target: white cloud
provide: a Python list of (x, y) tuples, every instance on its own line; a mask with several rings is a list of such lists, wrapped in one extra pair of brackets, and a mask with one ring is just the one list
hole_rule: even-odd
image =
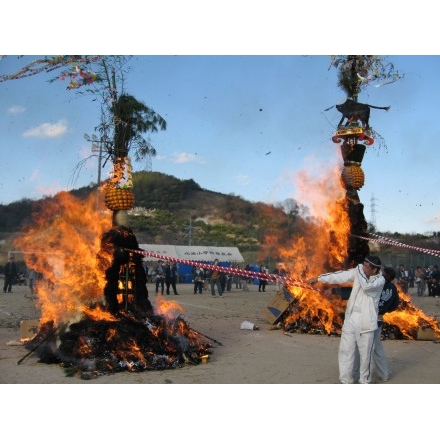
[(26, 108), (18, 105), (14, 105), (8, 109), (8, 112), (12, 114), (22, 113), (26, 111)]
[(173, 158), (171, 161), (175, 163), (185, 163), (194, 162), (196, 161), (200, 163), (205, 163), (202, 159), (198, 158), (196, 154), (180, 152), (181, 153), (173, 153)]
[(40, 168), (35, 168), (32, 172), (30, 176), (29, 175), (29, 180), (32, 182), (38, 180), (40, 176)]
[(62, 119), (54, 124), (48, 123), (44, 123), (34, 128), (28, 130), (23, 133), (24, 138), (25, 137), (53, 138), (59, 137), (65, 134), (68, 129), (68, 125), (66, 120)]
[(177, 163), (185, 163), (192, 162), (195, 160), (195, 156), (194, 154), (184, 153), (174, 153), (173, 156), (172, 162)]
[(250, 179), (249, 175), (240, 174), (234, 176), (234, 180), (238, 183), (243, 186), (249, 186), (250, 184)]

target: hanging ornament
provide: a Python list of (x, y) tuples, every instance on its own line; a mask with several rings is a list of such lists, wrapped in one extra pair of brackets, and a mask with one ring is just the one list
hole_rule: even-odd
[(341, 173), (341, 177), (342, 183), (345, 189), (355, 189), (357, 190), (363, 187), (365, 178), (364, 173), (360, 165), (361, 164), (353, 163), (346, 166), (344, 166)]
[(133, 191), (132, 172), (132, 167), (130, 157), (119, 157), (114, 162), (112, 175), (105, 189), (105, 204), (111, 211), (125, 210), (129, 210), (133, 208), (135, 204), (135, 199)]

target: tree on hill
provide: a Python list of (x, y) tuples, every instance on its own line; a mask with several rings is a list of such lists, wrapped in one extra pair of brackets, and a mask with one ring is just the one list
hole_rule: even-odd
[[(99, 95), (102, 115), (101, 122), (94, 128), (101, 136), (96, 140), (102, 144), (105, 160), (109, 160), (119, 164), (131, 156), (137, 161), (141, 161), (147, 157), (156, 155), (156, 150), (149, 141), (142, 136), (147, 133), (153, 133), (159, 130), (166, 130), (166, 121), (152, 109), (125, 91), (125, 78), (129, 71), (128, 64), (132, 56), (74, 55), (59, 55), (57, 56), (43, 56), (25, 65), (16, 72), (6, 74), (0, 74), (0, 83), (5, 81), (26, 78), (33, 75), (45, 73), (51, 75), (49, 82), (53, 82), (57, 80), (67, 80), (67, 90), (75, 90), (78, 94)], [(78, 172), (87, 159), (76, 166)], [(119, 175), (119, 168), (114, 172)]]

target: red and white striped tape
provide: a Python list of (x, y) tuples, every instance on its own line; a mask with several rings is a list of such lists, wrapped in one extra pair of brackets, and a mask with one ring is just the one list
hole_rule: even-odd
[[(161, 255), (156, 253), (139, 250), (130, 249), (126, 248), (122, 248), (123, 250), (163, 260), (194, 266), (202, 267), (203, 269), (214, 270), (225, 273), (242, 276), (242, 277), (269, 281), (289, 286), (299, 287), (303, 289), (313, 290), (322, 293), (323, 291), (313, 287), (303, 280), (297, 278), (293, 278), (289, 276), (282, 276), (274, 274), (269, 274), (261, 272), (250, 271), (238, 268), (226, 267), (204, 263), (198, 261), (183, 259)], [(354, 237), (369, 241), (381, 243), (393, 246), (402, 247), (435, 256), (440, 257), (440, 250), (427, 249), (419, 247), (407, 245), (396, 241), (389, 238), (370, 233), (373, 236), (378, 238), (364, 237), (366, 236), (351, 235)]]
[(414, 250), (431, 255), (440, 257), (440, 250), (436, 250), (423, 248), (409, 245), (384, 237), (371, 233), (369, 234), (378, 238), (372, 238), (363, 236), (353, 235), (351, 236), (365, 240), (370, 241), (386, 244), (391, 246), (395, 246)]
[(298, 287), (305, 289), (317, 291), (322, 293), (322, 291), (313, 287), (305, 281), (300, 279), (295, 279), (291, 277), (252, 271), (242, 269), (209, 264), (197, 261), (165, 256), (156, 253), (140, 250), (136, 250), (125, 248), (123, 250), (163, 260), (194, 266), (202, 267), (203, 269), (214, 270), (225, 273), (242, 276), (248, 278), (263, 280)]

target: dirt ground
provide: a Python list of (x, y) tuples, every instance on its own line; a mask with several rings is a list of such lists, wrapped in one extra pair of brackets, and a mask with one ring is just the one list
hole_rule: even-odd
[[(29, 291), (27, 286), (14, 286), (12, 294), (0, 292), (0, 384), (83, 384), (93, 382), (106, 384), (338, 384), (338, 370), (337, 357), (339, 338), (321, 335), (285, 333), (281, 330), (269, 330), (274, 327), (262, 316), (262, 311), (276, 294), (276, 285), (269, 285), (264, 293), (258, 291), (258, 286), (252, 285), (247, 293), (234, 287), (221, 298), (212, 298), (208, 291), (194, 296), (192, 284), (178, 284), (179, 296), (165, 296), (166, 300), (175, 301), (184, 308), (183, 316), (192, 328), (211, 339), (213, 346), (212, 352), (206, 364), (190, 365), (172, 370), (148, 371), (137, 373), (125, 372), (101, 376), (88, 382), (78, 377), (66, 377), (62, 368), (57, 365), (40, 363), (35, 353), (30, 355), (17, 366), (17, 362), (29, 352), (20, 343), (20, 321), (39, 318), (39, 313), (32, 300), (28, 297)], [(437, 341), (407, 340), (385, 340), (384, 345), (388, 356), (391, 372), (390, 381), (382, 385), (397, 384), (440, 384), (440, 345)], [(411, 291), (413, 304), (438, 320), (440, 316), (440, 298), (418, 297)], [(259, 330), (243, 330), (239, 327), (244, 320), (254, 323)], [(149, 290), (153, 307), (156, 300), (152, 284)]]
[[(24, 439), (43, 429), (45, 435), (58, 422), (74, 417), (78, 421), (81, 431), (111, 439), (138, 436), (140, 432), (156, 437), (183, 436), (198, 439), (210, 436), (261, 439), (307, 431), (315, 438), (344, 440), (352, 437), (351, 430), (343, 429), (347, 420), (357, 420), (360, 413), (375, 413), (374, 430), (389, 438), (431, 435), (437, 432), (437, 402), (440, 389), (440, 344), (434, 341), (414, 341), (391, 340), (384, 341), (391, 371), (389, 382), (371, 386), (339, 387), (337, 356), (340, 338), (305, 334), (283, 334), (283, 330), (270, 330), (273, 326), (262, 317), (262, 312), (276, 294), (276, 287), (270, 284), (264, 294), (254, 285), (248, 293), (234, 288), (222, 298), (212, 298), (208, 292), (194, 295), (191, 284), (178, 284), (179, 296), (170, 295), (166, 300), (178, 302), (184, 309), (184, 317), (191, 327), (210, 338), (214, 345), (207, 364), (189, 365), (173, 370), (116, 373), (89, 380), (66, 376), (59, 365), (40, 363), (33, 353), (20, 362), (29, 353), (19, 342), (21, 320), (38, 319), (39, 315), (26, 286), (15, 287), (12, 294), (0, 294), (0, 413), (8, 432), (19, 432)], [(412, 294), (413, 304), (439, 320), (440, 298), (418, 298)], [(246, 320), (257, 325), (258, 330), (241, 330), (241, 324)], [(77, 437), (78, 430), (63, 430), (63, 437)], [(407, 419), (402, 415), (409, 411), (413, 414)], [(156, 296), (149, 294), (154, 307)], [(88, 385), (105, 385), (97, 388)]]

